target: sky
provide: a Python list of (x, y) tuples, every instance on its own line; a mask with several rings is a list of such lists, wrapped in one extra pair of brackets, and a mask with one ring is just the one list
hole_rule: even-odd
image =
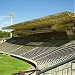
[(53, 14), (56, 14), (57, 13), (66, 11), (75, 12), (74, 8), (75, 6), (74, 4), (75, 0), (0, 0), (0, 29), (2, 29), (2, 27), (5, 27), (10, 25), (10, 16), (9, 18), (10, 12), (14, 12), (13, 24), (14, 24), (30, 20), (46, 16)]

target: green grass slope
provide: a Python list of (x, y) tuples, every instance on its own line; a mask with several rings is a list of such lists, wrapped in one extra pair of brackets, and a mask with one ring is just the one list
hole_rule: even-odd
[(30, 69), (30, 65), (27, 63), (18, 59), (8, 56), (0, 54), (0, 75), (11, 75), (13, 73), (20, 71), (24, 71), (28, 69), (29, 67)]

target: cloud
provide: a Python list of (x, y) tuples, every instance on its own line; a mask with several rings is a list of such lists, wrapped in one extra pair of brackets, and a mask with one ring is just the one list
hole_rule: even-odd
[(8, 26), (11, 24), (8, 22), (3, 22), (1, 23), (0, 24), (0, 29), (3, 27)]
[(8, 17), (9, 16), (0, 16), (0, 20), (2, 20)]

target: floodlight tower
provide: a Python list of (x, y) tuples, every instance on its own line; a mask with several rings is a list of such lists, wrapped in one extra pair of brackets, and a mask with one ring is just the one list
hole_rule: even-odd
[[(14, 17), (14, 12), (10, 12), (10, 16), (9, 14), (10, 18), (10, 25), (14, 24), (12, 23), (13, 21), (12, 20)], [(10, 31), (10, 36), (12, 39), (12, 33)], [(12, 29), (11, 30), (12, 32)]]

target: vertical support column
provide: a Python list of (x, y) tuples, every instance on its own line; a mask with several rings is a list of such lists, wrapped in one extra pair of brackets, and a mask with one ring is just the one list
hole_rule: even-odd
[(68, 75), (68, 67), (67, 69), (67, 75)]
[(71, 63), (71, 75), (72, 75), (72, 61)]
[(67, 30), (66, 31), (67, 34), (69, 39), (74, 39), (75, 37), (74, 30), (72, 28)]
[[(14, 12), (11, 12), (10, 15), (10, 25), (12, 25), (12, 18), (14, 18)], [(12, 39), (13, 34), (11, 33), (12, 29), (10, 31), (10, 36)]]
[(73, 73), (74, 67), (73, 69), (75, 62), (75, 60), (71, 62), (71, 75), (73, 75)]
[[(10, 25), (12, 25), (12, 17), (10, 17), (10, 22), (11, 20)], [(10, 36), (12, 39), (12, 32), (11, 34), (12, 28), (10, 32)]]
[(63, 75), (63, 69), (62, 71), (62, 75)]

